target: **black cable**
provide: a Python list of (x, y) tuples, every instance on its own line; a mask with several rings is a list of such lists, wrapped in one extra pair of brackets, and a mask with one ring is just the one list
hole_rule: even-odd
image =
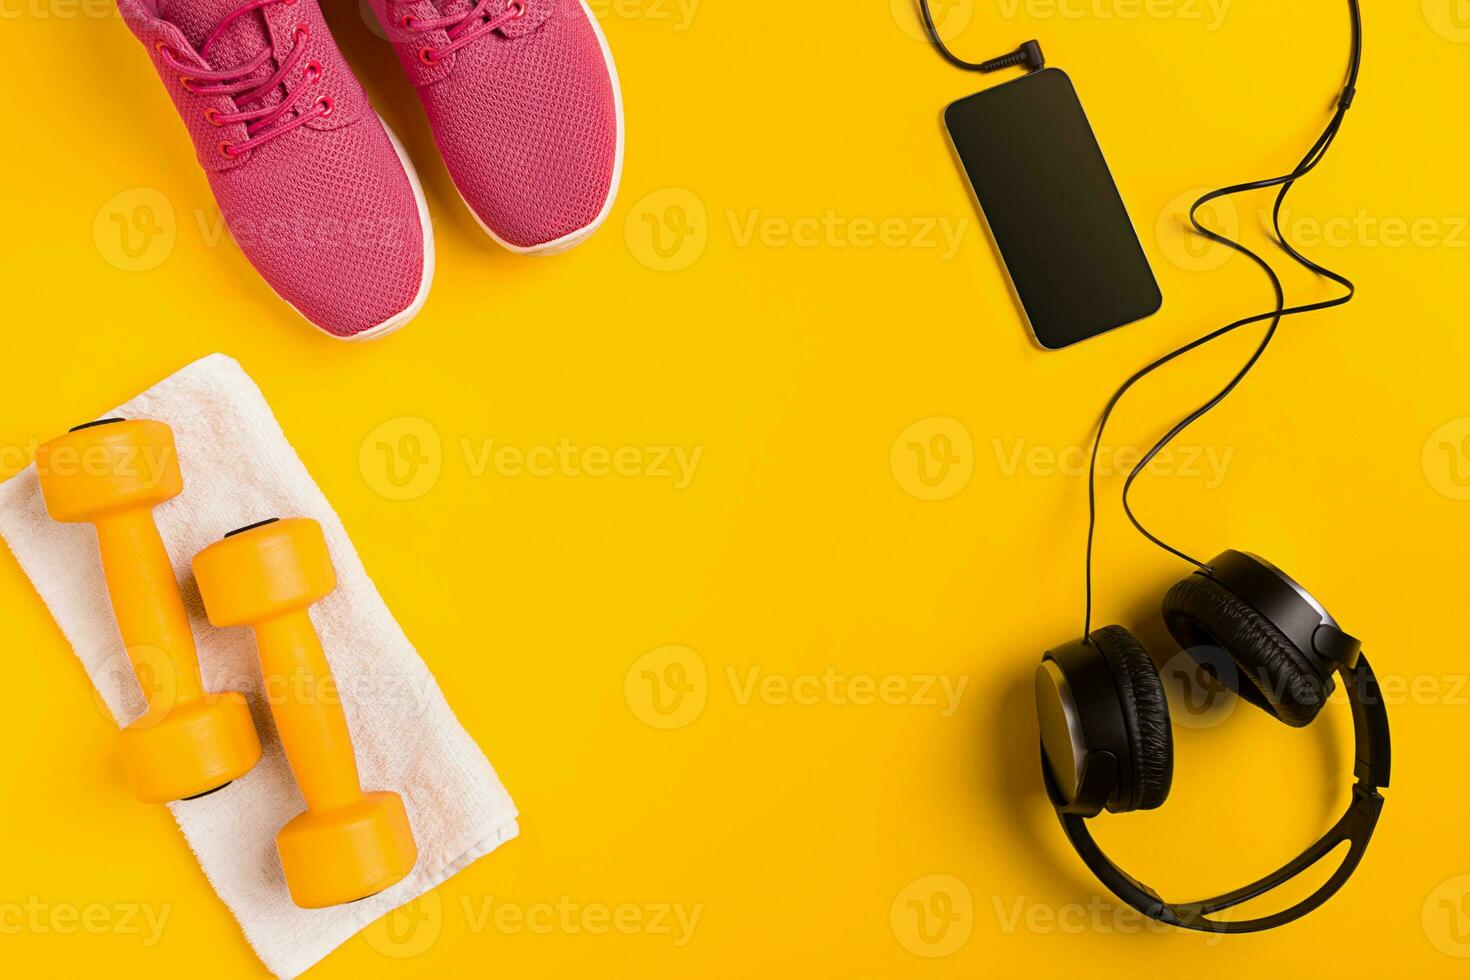
[[(1086, 607), (1083, 638), (1090, 642), (1093, 595), (1093, 556), (1097, 520), (1096, 475), (1098, 457), (1107, 424), (1122, 396), (1143, 378), (1176, 359), (1246, 325), (1270, 320), (1270, 327), (1245, 365), (1219, 393), (1175, 425), (1133, 468), (1124, 484), (1123, 501), (1124, 511), (1135, 528), (1153, 544), (1206, 572), (1209, 567), (1166, 543), (1145, 528), (1134, 513), (1128, 498), (1135, 482), (1156, 456), (1184, 431), (1220, 404), (1243, 382), (1269, 348), (1283, 318), (1328, 309), (1351, 302), (1357, 289), (1349, 279), (1306, 258), (1287, 240), (1280, 223), (1282, 207), (1295, 182), (1316, 168), (1332, 145), (1355, 98), (1362, 57), (1362, 26), (1359, 0), (1349, 0), (1352, 40), (1347, 81), (1333, 116), (1325, 130), (1291, 173), (1275, 178), (1238, 184), (1212, 191), (1200, 197), (1191, 207), (1190, 219), (1195, 231), (1250, 258), (1269, 278), (1277, 301), (1274, 310), (1238, 320), (1163, 356), (1130, 377), (1111, 397), (1100, 420), (1089, 467), (1089, 521), (1086, 550)], [(1286, 308), (1284, 287), (1274, 268), (1253, 250), (1200, 224), (1198, 212), (1204, 205), (1224, 196), (1280, 186), (1273, 210), (1273, 227), (1277, 244), (1294, 262), (1344, 287), (1348, 292), (1331, 300)]]
[[(1093, 608), (1093, 563), (1097, 518), (1097, 464), (1106, 428), (1121, 398), (1142, 379), (1175, 360), (1245, 326), (1270, 320), (1268, 330), (1244, 366), (1219, 393), (1171, 428), (1132, 469), (1125, 483), (1122, 496), (1123, 510), (1136, 530), (1155, 545), (1206, 572), (1206, 565), (1162, 540), (1143, 526), (1132, 509), (1129, 496), (1137, 479), (1164, 448), (1228, 397), (1243, 382), (1269, 348), (1284, 318), (1345, 305), (1355, 297), (1356, 287), (1349, 279), (1305, 257), (1289, 242), (1280, 225), (1282, 205), (1297, 181), (1316, 168), (1332, 145), (1355, 98), (1363, 50), (1362, 26), (1359, 0), (1349, 0), (1352, 35), (1348, 78), (1334, 114), (1324, 131), (1292, 172), (1283, 176), (1227, 186), (1204, 194), (1191, 206), (1190, 221), (1196, 232), (1250, 258), (1269, 279), (1277, 302), (1272, 310), (1240, 319), (1163, 356), (1137, 372), (1113, 393), (1103, 412), (1094, 441), (1089, 466), (1089, 517), (1086, 551), (1084, 639), (1089, 643)], [(1197, 214), (1204, 205), (1227, 196), (1280, 186), (1273, 210), (1273, 226), (1277, 246), (1301, 266), (1344, 287), (1348, 292), (1334, 299), (1287, 308), (1284, 285), (1275, 269), (1260, 255), (1243, 244), (1204, 227)], [(1029, 40), (1015, 53), (981, 63), (967, 62), (954, 54), (940, 37), (927, 0), (919, 0), (921, 19), (930, 42), (950, 64), (967, 71), (991, 72), (1020, 65), (1034, 71), (1045, 65), (1038, 42)]]
[(963, 70), (989, 73), (1013, 67), (1025, 67), (1030, 71), (1037, 71), (1046, 64), (1039, 43), (1035, 40), (1027, 41), (1013, 53), (979, 63), (965, 61), (954, 54), (947, 46), (940, 36), (930, 11), (929, 0), (919, 0), (921, 18), (930, 42), (949, 63)]

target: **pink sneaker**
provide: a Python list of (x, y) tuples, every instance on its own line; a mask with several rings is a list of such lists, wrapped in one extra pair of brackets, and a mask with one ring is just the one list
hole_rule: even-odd
[(415, 171), (395, 138), (386, 130), (336, 46), (315, 0), (119, 0), (120, 11), (149, 53), (188, 130), (228, 227), (244, 253), (270, 286), (310, 322), (335, 338), (357, 340), (383, 335), (407, 323), (422, 308), (434, 271), (433, 239), (426, 204)]
[(376, 13), (420, 95), (446, 166), (459, 192), (486, 232), (504, 247), (523, 254), (547, 254), (570, 248), (591, 235), (610, 213), (620, 176), (623, 150), (622, 106), (615, 66), (600, 27), (582, 0), (371, 0)]

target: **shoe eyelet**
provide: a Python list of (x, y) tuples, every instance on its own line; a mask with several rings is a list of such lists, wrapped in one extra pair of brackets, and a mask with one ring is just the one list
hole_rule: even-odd
[(507, 10), (515, 10), (514, 18), (519, 19), (525, 15), (526, 11), (526, 6), (523, 0), (508, 0), (506, 7)]
[(399, 24), (403, 29), (411, 31), (417, 30), (415, 26), (417, 22), (416, 18), (411, 14), (405, 14), (400, 20)]
[(297, 24), (294, 30), (294, 37), (299, 41), (304, 41), (310, 39), (310, 28), (305, 22)]
[(420, 62), (430, 67), (436, 67), (440, 59), (436, 54), (433, 48), (426, 46), (420, 48), (419, 53)]
[(217, 127), (224, 125), (218, 119), (219, 111), (212, 107), (208, 107), (203, 110), (203, 116), (210, 125)]
[(333, 101), (330, 96), (322, 95), (317, 99), (315, 104), (318, 110), (318, 118), (325, 118), (331, 115), (333, 111), (334, 105)]
[(192, 78), (187, 76), (179, 76), (178, 80), (180, 85), (187, 91), (196, 94), (192, 86)]
[(309, 84), (322, 78), (324, 74), (324, 69), (320, 63), (314, 59), (307, 63), (304, 72), (304, 78)]
[(232, 144), (228, 140), (220, 142), (219, 147), (220, 152), (226, 157), (233, 160), (240, 155), (234, 149)]
[(155, 43), (155, 50), (160, 54), (176, 60), (175, 53), (170, 45), (163, 41), (159, 41)]

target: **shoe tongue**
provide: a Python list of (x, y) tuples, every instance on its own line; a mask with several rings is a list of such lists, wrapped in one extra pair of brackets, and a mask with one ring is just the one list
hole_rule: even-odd
[[(507, 38), (514, 38), (533, 32), (550, 14), (557, 0), (523, 0), (523, 15), (502, 25), (498, 31)], [(431, 0), (443, 16), (462, 16), (471, 12), (477, 5), (477, 0)], [(509, 4), (503, 1), (489, 5), (483, 13), (487, 20), (509, 10)]]
[[(241, 0), (159, 0), (159, 16), (177, 25), (197, 50), (224, 19), (241, 5)], [(234, 19), (210, 49), (207, 60), (216, 67), (229, 68), (254, 58), (269, 41), (261, 10), (253, 10)]]
[[(252, 61), (271, 44), (263, 13), (259, 8), (235, 18), (215, 41), (205, 56), (205, 62), (215, 69), (229, 69)], [(243, 0), (159, 0), (159, 16), (173, 23), (184, 33), (196, 50), (200, 49), (219, 24), (241, 4)], [(273, 59), (269, 59), (251, 78), (264, 80), (277, 68)], [(279, 87), (258, 101), (265, 104), (273, 104), (281, 98)]]

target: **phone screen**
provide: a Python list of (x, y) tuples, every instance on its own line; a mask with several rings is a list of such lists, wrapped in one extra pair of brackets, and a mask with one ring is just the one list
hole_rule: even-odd
[(1059, 69), (1047, 68), (958, 101), (944, 112), (947, 128), (1035, 336), (1044, 348), (1060, 349), (1153, 314), (1162, 305), (1162, 295), (1097, 140), (1070, 79)]

